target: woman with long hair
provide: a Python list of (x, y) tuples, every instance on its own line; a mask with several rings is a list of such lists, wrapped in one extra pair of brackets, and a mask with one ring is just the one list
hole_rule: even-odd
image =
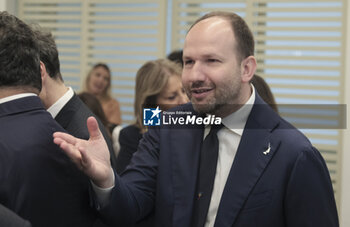
[(181, 66), (166, 59), (155, 60), (146, 62), (138, 71), (136, 75), (135, 98), (134, 105), (135, 123), (121, 130), (119, 138), (120, 150), (117, 160), (117, 172), (121, 173), (126, 167), (130, 163), (133, 153), (136, 152), (139, 140), (142, 138), (142, 134), (147, 131), (147, 127), (143, 125), (143, 108), (156, 108), (158, 105), (161, 110), (167, 110), (178, 105), (183, 104), (189, 101), (182, 86), (181, 76), (182, 70)]
[(88, 74), (85, 83), (85, 87), (84, 91), (85, 91), (97, 97), (101, 104), (108, 121), (112, 124), (116, 125), (120, 125), (122, 121), (121, 118), (120, 106), (118, 101), (112, 97), (111, 92), (111, 72), (109, 68), (106, 64), (102, 63), (97, 63), (99, 64), (94, 65)]

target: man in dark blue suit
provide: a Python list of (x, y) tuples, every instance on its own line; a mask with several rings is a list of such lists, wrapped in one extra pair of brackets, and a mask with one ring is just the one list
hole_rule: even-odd
[(89, 201), (89, 179), (80, 172), (59, 147), (52, 142), (52, 133), (64, 130), (44, 108), (38, 96), (41, 89), (41, 83), (40, 68), (42, 64), (39, 57), (38, 45), (33, 32), (29, 26), (17, 18), (5, 12), (0, 12), (0, 203), (31, 223), (34, 227), (44, 227), (51, 226), (64, 227), (91, 226), (96, 218), (95, 212), (91, 207)]
[[(228, 226), (241, 227), (334, 227), (339, 226), (337, 213), (331, 181), (326, 165), (320, 154), (303, 134), (283, 119), (261, 99), (250, 82), (256, 70), (256, 61), (254, 57), (254, 41), (253, 36), (243, 19), (234, 13), (222, 12), (214, 12), (206, 15), (195, 22), (186, 36), (183, 52), (184, 67), (182, 81), (191, 103), (179, 107), (173, 112), (190, 113), (198, 118), (204, 115), (214, 115), (221, 118), (224, 126), (217, 132), (218, 148), (218, 157), (206, 163), (215, 165), (212, 191), (208, 194), (198, 190), (205, 179), (201, 172), (208, 166), (202, 166), (206, 140), (213, 125), (195, 127), (166, 125), (151, 128), (144, 136), (130, 164), (122, 175), (113, 174), (111, 167), (99, 157), (108, 155), (108, 150), (99, 132), (96, 122), (93, 118), (88, 119), (90, 137), (89, 141), (80, 140), (63, 133), (54, 133), (55, 143), (59, 144), (79, 167), (93, 180), (96, 197), (96, 204), (104, 218), (110, 222), (127, 225), (146, 216), (151, 212), (155, 211), (155, 226), (210, 226), (224, 227)], [(208, 205), (204, 208), (197, 205), (207, 199)]]

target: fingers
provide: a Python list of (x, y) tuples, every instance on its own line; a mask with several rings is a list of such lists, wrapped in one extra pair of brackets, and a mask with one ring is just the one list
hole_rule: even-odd
[(78, 168), (82, 170), (83, 169), (82, 162), (82, 156), (78, 148), (73, 145), (68, 143), (60, 138), (54, 138), (54, 143), (60, 146), (60, 147), (73, 162), (74, 163), (76, 164)]
[(81, 163), (84, 169), (88, 169), (90, 168), (92, 164), (92, 160), (91, 159), (85, 150), (81, 147), (78, 148), (78, 149), (80, 153), (81, 157)]
[(60, 138), (54, 138), (54, 140), (53, 140), (55, 144), (57, 144), (59, 146), (65, 141)]
[(98, 186), (102, 188), (108, 188), (114, 186), (114, 174), (113, 170), (111, 166), (104, 163), (94, 161), (93, 157), (91, 155), (87, 149), (83, 147), (79, 147), (78, 149), (79, 149), (81, 156), (81, 163), (82, 167), (81, 170)]
[(74, 145), (77, 143), (77, 139), (74, 137), (66, 133), (60, 132), (56, 132), (53, 134), (54, 140), (54, 142), (58, 145), (61, 145), (55, 142), (55, 139), (59, 139), (57, 140), (56, 141), (60, 142), (65, 141), (67, 143)]
[(99, 129), (99, 127), (97, 121), (94, 117), (89, 117), (87, 120), (87, 125), (90, 136), (90, 139), (96, 139), (100, 137), (101, 137), (102, 134), (101, 133)]

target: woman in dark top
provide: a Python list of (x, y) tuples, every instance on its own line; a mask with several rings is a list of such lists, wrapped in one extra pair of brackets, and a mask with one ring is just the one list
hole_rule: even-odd
[(188, 102), (188, 99), (182, 86), (181, 77), (182, 70), (181, 66), (166, 59), (160, 59), (147, 62), (138, 70), (136, 77), (135, 96), (134, 106), (136, 122), (135, 123), (121, 130), (119, 135), (120, 151), (117, 160), (116, 169), (118, 173), (122, 173), (126, 168), (137, 149), (139, 141), (142, 137), (143, 133), (147, 131), (147, 127), (143, 125), (143, 108), (156, 108), (158, 105), (161, 110), (167, 110), (178, 105)]

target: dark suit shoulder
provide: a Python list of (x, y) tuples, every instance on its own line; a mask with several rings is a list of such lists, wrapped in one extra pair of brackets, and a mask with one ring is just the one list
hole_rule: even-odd
[(283, 118), (279, 116), (279, 125), (272, 132), (272, 136), (279, 138), (279, 139), (283, 144), (286, 148), (291, 148), (286, 150), (300, 151), (313, 150), (313, 147), (309, 139), (305, 136), (303, 132), (302, 132), (287, 121)]
[(76, 137), (83, 139), (88, 139), (89, 137), (88, 130), (86, 125), (86, 121), (88, 117), (93, 116), (93, 114), (92, 113), (76, 95), (74, 95), (59, 112), (55, 119), (61, 126), (71, 134)]
[[(52, 134), (57, 131), (64, 131), (63, 129), (43, 107), (38, 97), (27, 98), (22, 100), (15, 100), (0, 105), (8, 110), (7, 114), (0, 117), (0, 202), (24, 218), (28, 220), (35, 226), (88, 226), (93, 222), (94, 216), (94, 211), (90, 208), (88, 200), (88, 188), (89, 182), (87, 177), (82, 174), (56, 144), (54, 144)], [(56, 215), (59, 214), (60, 218)]]
[(85, 104), (81, 100), (78, 96), (74, 94), (74, 95), (69, 101), (61, 110), (55, 119), (61, 126), (71, 134), (76, 137), (84, 139), (89, 139), (89, 135), (86, 123), (88, 118), (93, 115), (97, 120), (101, 131), (110, 148), (111, 146), (111, 140), (109, 137), (104, 125), (101, 122)]
[(112, 165), (114, 166), (116, 162), (116, 158), (114, 154), (113, 144), (110, 136), (107, 131), (107, 130), (100, 120), (84, 103), (75, 93), (72, 98), (68, 102), (61, 110), (55, 119), (66, 131), (76, 137), (83, 139), (89, 139), (89, 134), (87, 126), (87, 119), (91, 116), (95, 117), (99, 125), (100, 130), (108, 146), (110, 152)]

